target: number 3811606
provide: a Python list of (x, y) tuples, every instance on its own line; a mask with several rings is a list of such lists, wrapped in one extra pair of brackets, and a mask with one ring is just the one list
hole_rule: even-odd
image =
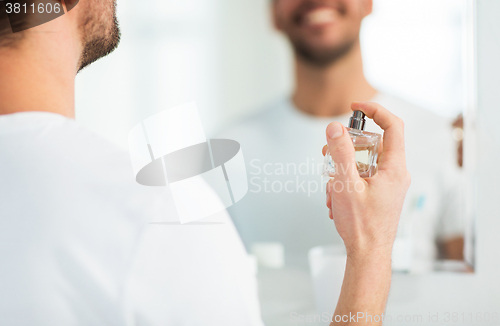
[(16, 3), (5, 3), (6, 7), (6, 14), (12, 14), (12, 13), (16, 14), (25, 13), (23, 14), (33, 13), (33, 14), (37, 13), (41, 14), (46, 13), (56, 13), (56, 14), (60, 13), (62, 9), (60, 3), (54, 3), (56, 4), (49, 3), (43, 4), (45, 3), (40, 3), (36, 6), (33, 2), (31, 5)]

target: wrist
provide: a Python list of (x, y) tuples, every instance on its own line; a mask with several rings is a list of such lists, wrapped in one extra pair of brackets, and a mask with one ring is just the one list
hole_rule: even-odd
[(348, 260), (354, 263), (366, 265), (367, 264), (376, 264), (380, 266), (380, 264), (389, 265), (391, 264), (392, 250), (392, 243), (390, 244), (380, 244), (376, 245), (374, 244), (367, 246), (351, 246), (346, 248), (347, 252), (347, 256)]

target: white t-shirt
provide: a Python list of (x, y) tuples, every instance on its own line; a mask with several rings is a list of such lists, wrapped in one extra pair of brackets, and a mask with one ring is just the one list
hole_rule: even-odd
[[(326, 143), (325, 130), (330, 122), (337, 121), (347, 126), (351, 114), (336, 117), (320, 118), (305, 114), (295, 108), (289, 99), (282, 99), (257, 114), (225, 130), (220, 136), (240, 142), (246, 160), (249, 177), (249, 193), (240, 203), (228, 209), (248, 250), (254, 242), (278, 241), (285, 245), (287, 264), (307, 265), (307, 251), (315, 246), (342, 243), (333, 223), (328, 217), (324, 187), (327, 180), (321, 177), (323, 163), (322, 148)], [(372, 101), (380, 103), (405, 121), (407, 166), (412, 176), (412, 184), (407, 196), (394, 251), (394, 270), (424, 271), (429, 270), (437, 254), (436, 240), (463, 235), (463, 225), (460, 206), (460, 191), (457, 165), (450, 121), (391, 96), (379, 94)], [(381, 129), (371, 120), (367, 120), (366, 131), (382, 133)]]
[[(256, 291), (255, 279), (248, 257), (233, 225), (226, 213), (191, 225), (179, 225), (168, 188), (152, 188), (140, 186), (135, 182), (128, 154), (99, 138), (65, 117), (51, 113), (31, 112), (0, 116), (0, 325), (52, 326), (57, 325), (162, 325), (262, 325)], [(151, 220), (164, 223), (148, 224)]]

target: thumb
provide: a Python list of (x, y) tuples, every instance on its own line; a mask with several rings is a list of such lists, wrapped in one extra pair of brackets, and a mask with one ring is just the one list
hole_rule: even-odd
[(334, 122), (329, 124), (326, 131), (327, 141), (330, 153), (335, 164), (335, 178), (339, 177), (354, 180), (360, 179), (357, 169), (355, 158), (355, 152), (353, 143), (347, 131), (343, 125), (337, 122)]

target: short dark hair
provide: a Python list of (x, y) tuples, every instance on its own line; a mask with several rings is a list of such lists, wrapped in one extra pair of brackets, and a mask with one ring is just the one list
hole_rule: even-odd
[[(42, 24), (58, 17), (64, 14), (64, 11), (61, 0), (23, 0), (19, 1), (7, 0), (0, 0), (0, 48), (2, 47), (14, 45), (23, 39), (24, 35), (23, 31), (32, 27)], [(61, 6), (59, 11), (57, 14), (54, 9), (49, 13), (45, 12), (42, 14), (35, 14), (31, 13), (29, 8), (38, 8), (38, 5), (42, 4), (47, 5), (50, 1), (52, 7), (52, 3), (57, 3)], [(7, 13), (7, 8), (12, 6), (13, 4), (22, 2), (20, 13)], [(26, 9), (26, 13), (22, 11)]]

